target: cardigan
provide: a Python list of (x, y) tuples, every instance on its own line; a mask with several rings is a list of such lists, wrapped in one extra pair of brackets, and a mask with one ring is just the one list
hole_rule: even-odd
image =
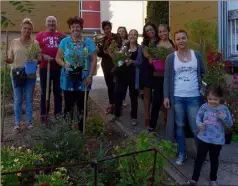
[[(167, 98), (169, 99), (170, 103), (170, 108), (168, 108), (167, 116), (166, 133), (165, 131), (166, 139), (173, 141), (175, 140), (175, 130), (174, 111), (174, 101), (173, 103), (174, 97), (174, 80), (175, 76), (174, 65), (175, 54), (173, 53), (166, 57), (165, 71), (164, 80), (164, 99)], [(202, 79), (202, 77), (205, 72), (204, 66), (202, 60), (201, 54), (199, 52), (195, 51), (195, 55), (197, 59), (197, 72), (198, 76), (199, 89), (201, 89)]]

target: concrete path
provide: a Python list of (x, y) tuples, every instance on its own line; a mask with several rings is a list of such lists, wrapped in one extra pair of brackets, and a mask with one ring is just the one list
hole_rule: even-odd
[[(220, 158), (220, 163), (218, 175), (218, 183), (222, 185), (238, 185), (238, 142), (229, 145), (225, 145), (222, 150)], [(123, 115), (120, 120), (116, 122), (127, 134), (131, 135), (135, 135), (139, 132), (145, 129), (144, 125), (143, 112), (143, 101), (139, 98), (138, 111), (138, 125), (133, 127), (130, 123), (130, 105), (129, 96), (127, 93), (127, 106), (123, 110)], [(97, 105), (104, 109), (108, 106), (108, 100), (107, 91), (104, 79), (102, 70), (100, 66), (100, 61), (98, 64), (98, 69), (97, 76), (94, 77), (92, 90), (90, 94), (91, 99), (97, 103)], [(189, 160), (184, 165), (177, 167), (183, 174), (190, 179), (192, 175), (194, 159), (194, 153), (190, 153), (194, 151), (194, 144), (192, 140), (188, 140), (188, 147), (190, 152), (189, 155)], [(209, 180), (210, 162), (204, 164), (202, 169), (201, 176), (199, 183), (199, 185), (209, 185)], [(181, 183), (186, 181), (182, 176), (178, 174), (178, 171), (174, 168), (169, 168), (169, 173), (174, 175), (172, 176)], [(109, 120), (111, 116), (109, 114), (108, 118)]]

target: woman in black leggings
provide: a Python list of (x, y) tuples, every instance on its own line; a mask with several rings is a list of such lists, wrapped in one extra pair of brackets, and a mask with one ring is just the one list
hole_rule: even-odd
[(131, 123), (132, 125), (136, 125), (138, 101), (139, 76), (139, 66), (141, 65), (142, 61), (142, 47), (137, 43), (138, 35), (138, 31), (134, 29), (132, 29), (129, 33), (129, 41), (127, 45), (126, 45), (130, 51), (131, 53), (130, 59), (125, 61), (125, 62), (122, 66), (118, 67), (117, 67), (116, 71), (115, 98), (115, 110), (114, 115), (115, 113), (113, 120), (114, 120), (121, 116), (121, 108), (124, 97), (125, 90), (127, 89), (127, 86), (129, 86), (129, 93), (131, 101)]

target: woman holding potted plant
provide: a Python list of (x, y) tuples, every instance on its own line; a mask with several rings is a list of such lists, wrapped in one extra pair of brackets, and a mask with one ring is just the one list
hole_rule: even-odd
[(137, 123), (136, 121), (137, 117), (138, 97), (139, 79), (139, 66), (141, 65), (142, 61), (142, 47), (137, 43), (138, 35), (138, 31), (134, 29), (132, 29), (129, 33), (129, 41), (127, 45), (126, 43), (126, 51), (125, 51), (128, 57), (123, 65), (119, 67), (117, 67), (116, 72), (115, 94), (115, 110), (114, 115), (115, 113), (114, 119), (115, 119), (121, 116), (121, 110), (122, 102), (124, 98), (124, 94), (127, 89), (128, 85), (129, 87), (129, 91), (131, 102), (131, 123), (134, 127)]
[[(128, 33), (126, 27), (121, 26), (119, 27), (118, 27), (117, 31), (118, 35), (119, 33), (122, 41), (122, 46), (125, 46), (128, 42)], [(125, 102), (127, 91), (127, 87), (123, 97), (123, 101), (122, 105), (126, 107), (127, 103), (126, 105), (126, 100)]]
[(14, 39), (11, 41), (7, 61), (7, 63), (11, 64), (11, 70), (12, 82), (14, 97), (14, 106), (15, 124), (14, 131), (19, 132), (20, 130), (20, 124), (22, 117), (22, 98), (24, 93), (25, 98), (26, 108), (26, 120), (27, 128), (30, 129), (32, 128), (32, 124), (33, 102), (33, 94), (36, 81), (37, 60), (40, 60), (40, 56), (38, 55), (40, 51), (38, 42), (31, 37), (33, 29), (33, 24), (30, 19), (26, 18), (22, 21), (21, 30), (21, 34), (20, 38)]
[(195, 142), (197, 142), (196, 136), (198, 132), (198, 128), (196, 124), (196, 116), (201, 104), (201, 97), (200, 93), (201, 83), (201, 78), (204, 73), (204, 68), (202, 60), (200, 53), (192, 50), (188, 47), (188, 36), (185, 30), (180, 30), (175, 33), (175, 44), (178, 50), (171, 54), (166, 58), (166, 63), (164, 79), (164, 106), (168, 109), (168, 113), (166, 129), (166, 135), (169, 140), (174, 140), (175, 133), (178, 144), (178, 149), (179, 153), (178, 158), (176, 162), (177, 165), (182, 165), (187, 158), (186, 153), (185, 134), (184, 136), (185, 117), (188, 117), (189, 124), (194, 136)]
[(62, 66), (61, 73), (61, 88), (64, 92), (64, 103), (65, 101), (64, 112), (65, 116), (69, 116), (70, 121), (72, 122), (73, 116), (74, 105), (77, 104), (78, 127), (83, 132), (83, 118), (84, 110), (85, 92), (86, 90), (88, 95), (90, 88), (91, 90), (92, 79), (95, 73), (97, 63), (96, 48), (94, 43), (91, 39), (82, 37), (81, 32), (83, 28), (83, 19), (79, 17), (75, 16), (76, 17), (69, 18), (67, 22), (71, 32), (71, 36), (64, 38), (60, 43), (56, 57), (56, 62)]
[(169, 32), (170, 30), (168, 26), (164, 24), (160, 24), (158, 27), (158, 43), (156, 47), (152, 46), (154, 50), (151, 54), (148, 48), (149, 58), (149, 63), (154, 67), (152, 83), (152, 87), (153, 91), (152, 98), (151, 113), (150, 126), (149, 131), (151, 132), (155, 130), (157, 123), (160, 109), (163, 104), (163, 86), (164, 78), (165, 64), (165, 60), (168, 55), (174, 51), (174, 45), (172, 41), (169, 37)]

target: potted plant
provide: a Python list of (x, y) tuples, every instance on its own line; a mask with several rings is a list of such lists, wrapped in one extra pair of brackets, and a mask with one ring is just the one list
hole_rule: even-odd
[[(81, 42), (80, 43), (73, 45), (75, 46), (68, 45), (68, 47), (71, 51), (70, 57), (73, 64), (70, 64), (70, 68), (67, 69), (69, 79), (73, 82), (81, 82), (82, 78), (82, 71), (84, 70), (88, 70), (88, 66), (87, 59), (89, 54), (88, 47), (83, 44), (85, 43)], [(67, 61), (66, 62), (67, 64)]]
[(37, 61), (36, 59), (39, 54), (41, 50), (39, 45), (35, 43), (32, 43), (31, 45), (27, 47), (27, 54), (26, 52), (27, 57), (27, 61), (24, 63), (25, 71), (27, 75), (31, 74), (35, 74), (37, 69)]
[(201, 94), (204, 95), (205, 95), (206, 90), (209, 85), (218, 85), (224, 87), (225, 85), (225, 79), (227, 75), (226, 70), (225, 72), (225, 67), (224, 63), (222, 59), (222, 53), (212, 51), (208, 53), (206, 59), (207, 63), (206, 70), (206, 74), (202, 77), (202, 81)]
[(130, 58), (131, 54), (130, 49), (129, 51), (127, 46), (125, 46), (120, 49), (119, 49), (117, 44), (115, 40), (113, 40), (110, 45), (108, 49), (108, 52), (111, 57), (112, 57), (113, 61), (114, 64), (118, 67), (122, 66), (125, 62), (126, 60)]
[(164, 71), (165, 69), (165, 60), (167, 56), (171, 53), (171, 50), (165, 47), (161, 46), (156, 47), (153, 43), (154, 42), (150, 42), (148, 47), (147, 48), (147, 52), (149, 53), (150, 57), (154, 58), (152, 60), (152, 65), (153, 65), (155, 70), (158, 71)]

